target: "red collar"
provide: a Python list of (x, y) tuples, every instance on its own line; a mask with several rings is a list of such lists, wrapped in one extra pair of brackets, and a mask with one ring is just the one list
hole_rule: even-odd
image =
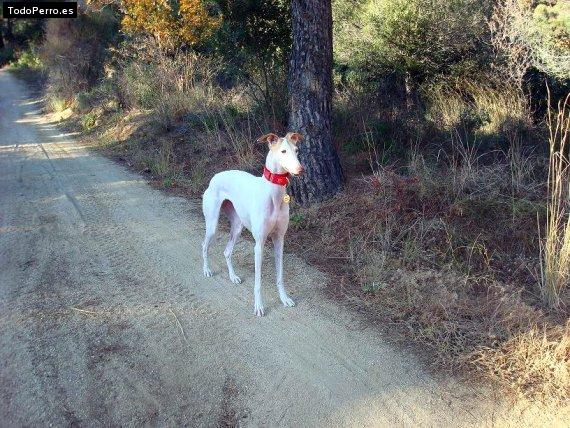
[(286, 186), (289, 182), (289, 173), (277, 174), (272, 172), (264, 166), (263, 171), (263, 175), (266, 179), (272, 183), (277, 184), (282, 186)]

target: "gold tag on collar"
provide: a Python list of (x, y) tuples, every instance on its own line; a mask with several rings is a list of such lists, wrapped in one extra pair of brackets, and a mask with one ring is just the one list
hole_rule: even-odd
[(283, 202), (287, 204), (289, 204), (291, 199), (291, 197), (287, 194), (285, 194), (283, 198)]

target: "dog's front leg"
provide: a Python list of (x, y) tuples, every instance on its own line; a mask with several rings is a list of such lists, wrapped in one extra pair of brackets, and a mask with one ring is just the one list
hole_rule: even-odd
[(263, 254), (265, 239), (261, 238), (256, 238), (256, 241), (254, 249), (255, 265), (255, 274), (254, 297), (254, 312), (256, 316), (264, 316), (264, 310), (261, 295), (261, 274)]
[(293, 307), (295, 304), (293, 300), (288, 296), (285, 290), (284, 282), (283, 277), (283, 256), (284, 240), (284, 236), (279, 234), (272, 237), (274, 245), (275, 261), (276, 270), (277, 286), (280, 298), (284, 306), (289, 307)]

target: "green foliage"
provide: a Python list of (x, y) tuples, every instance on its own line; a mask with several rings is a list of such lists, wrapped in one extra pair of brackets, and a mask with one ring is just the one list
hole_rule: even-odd
[(91, 96), (89, 92), (85, 91), (81, 91), (76, 95), (75, 100), (75, 107), (79, 112), (88, 111), (91, 106)]
[(562, 79), (566, 79), (570, 78), (570, 4), (564, 1), (560, 1), (553, 5), (545, 4), (539, 4), (534, 10), (531, 23), (533, 24), (527, 29), (529, 32), (529, 39), (533, 44), (534, 49), (539, 60), (544, 66), (545, 70)]
[(259, 60), (265, 62), (272, 60), (286, 61), (290, 52), (291, 38), (290, 2), (283, 0), (218, 0), (218, 4), (224, 19), (221, 27), (214, 39), (212, 45), (215, 51), (232, 62), (238, 64), (253, 60)]
[(160, 95), (160, 87), (156, 79), (156, 67), (152, 64), (142, 64), (135, 62), (131, 62), (124, 67), (121, 76), (121, 86), (125, 96), (128, 105), (139, 107), (143, 109), (150, 109), (154, 107)]
[(175, 179), (171, 177), (167, 177), (165, 178), (164, 178), (162, 183), (164, 187), (168, 188), (175, 187), (176, 183)]
[(302, 213), (297, 212), (295, 213), (293, 213), (290, 217), (290, 222), (293, 227), (300, 228), (306, 219), (305, 218)]
[(19, 52), (27, 52), (31, 47), (39, 44), (43, 35), (45, 20), (39, 19), (4, 19), (2, 15), (2, 9), (3, 1), (0, 0), (0, 67), (4, 65), (12, 62), (19, 57)]
[(285, 78), (292, 40), (291, 31), (290, 2), (286, 0), (218, 0), (217, 4), (224, 18), (220, 28), (203, 48), (223, 60), (224, 66), (219, 79), (223, 86), (228, 87), (244, 83), (257, 86), (256, 96), (265, 110), (270, 109), (278, 120), (284, 120), (288, 103)]
[(483, 40), (487, 30), (485, 19), (488, 12), (487, 2), (476, 0), (452, 0), (444, 2), (436, 0), (359, 0), (352, 2), (337, 0), (334, 4), (335, 26), (335, 54), (337, 62), (353, 68), (361, 69), (371, 76), (381, 76), (395, 71), (408, 74), (418, 81), (431, 80), (448, 76), (462, 75), (472, 72), (484, 59), (485, 47)]
[(4, 19), (2, 16), (2, 7), (3, 1), (0, 1), (0, 67), (11, 62), (18, 58), (20, 52), (27, 52), (30, 48), (30, 46), (39, 44), (41, 40), (45, 20), (37, 19)]
[(362, 291), (366, 293), (370, 293), (372, 294), (376, 293), (381, 290), (386, 289), (388, 285), (386, 284), (387, 283), (374, 281), (370, 283), (366, 283), (362, 284)]
[(37, 54), (36, 49), (30, 47), (24, 51), (20, 53), (16, 61), (12, 62), (10, 67), (17, 69), (27, 69), (38, 70), (42, 68), (43, 66), (42, 62)]
[(111, 80), (106, 80), (87, 91), (81, 91), (76, 94), (73, 104), (74, 110), (80, 113), (85, 113), (98, 106), (103, 106), (106, 111), (116, 111), (118, 108), (118, 98), (117, 89), (114, 82)]
[(11, 26), (11, 38), (10, 42), (16, 47), (20, 49), (24, 49), (31, 44), (35, 44), (41, 41), (45, 21), (38, 19), (12, 19)]
[(570, 78), (570, 5), (567, 1), (545, 2), (525, 2), (517, 0), (503, 0), (495, 6), (490, 23), (492, 37), (491, 40), (496, 56), (494, 63), (502, 78), (507, 78), (519, 87), (523, 85), (529, 71), (538, 70), (549, 76), (562, 80)]
[(82, 126), (85, 130), (88, 130), (92, 128), (96, 125), (97, 119), (97, 115), (93, 112), (91, 112), (84, 115), (81, 120)]
[(539, 4), (535, 9), (533, 15), (537, 26), (545, 33), (549, 33), (549, 37), (554, 44), (558, 45), (559, 48), (564, 49), (570, 48), (570, 6), (565, 2), (559, 2), (555, 4)]

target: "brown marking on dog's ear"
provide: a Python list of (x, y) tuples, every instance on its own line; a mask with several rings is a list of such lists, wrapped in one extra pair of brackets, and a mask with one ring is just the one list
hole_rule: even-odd
[(304, 140), (304, 138), (301, 134), (294, 132), (290, 132), (286, 134), (286, 139), (294, 144), (298, 144), (300, 142)]
[(267, 143), (271, 144), (277, 141), (279, 138), (276, 134), (270, 133), (263, 135), (257, 139), (257, 142), (262, 143)]

